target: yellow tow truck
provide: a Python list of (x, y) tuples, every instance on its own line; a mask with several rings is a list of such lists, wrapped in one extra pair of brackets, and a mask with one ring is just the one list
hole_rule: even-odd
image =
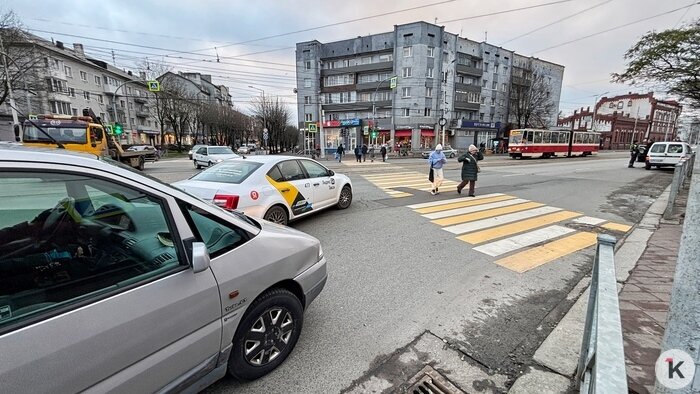
[(24, 121), (23, 134), (19, 137), (19, 130), (15, 131), (16, 136), (21, 141), (23, 145), (41, 147), (60, 148), (89, 153), (114, 159), (139, 170), (143, 170), (146, 157), (150, 152), (144, 151), (126, 151), (112, 134), (106, 132), (106, 128), (98, 117), (95, 117), (91, 110), (85, 109), (82, 116), (55, 115), (51, 114), (45, 115), (38, 115), (37, 119)]

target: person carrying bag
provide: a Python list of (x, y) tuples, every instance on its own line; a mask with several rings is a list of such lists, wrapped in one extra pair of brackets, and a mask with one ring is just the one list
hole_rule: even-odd
[(439, 194), (439, 188), (442, 184), (444, 179), (443, 166), (447, 161), (446, 157), (442, 151), (442, 145), (438, 144), (433, 152), (429, 156), (428, 160), (430, 164), (429, 180), (432, 184), (431, 194), (435, 195)]
[(480, 168), (478, 164), (478, 160), (483, 160), (483, 155), (475, 145), (470, 145), (469, 150), (458, 158), (458, 162), (462, 163), (461, 177), (462, 181), (457, 187), (457, 191), (460, 195), (463, 188), (469, 183), (469, 197), (475, 197), (474, 190)]

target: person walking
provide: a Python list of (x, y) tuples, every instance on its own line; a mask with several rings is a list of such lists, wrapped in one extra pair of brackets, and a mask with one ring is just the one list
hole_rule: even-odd
[(357, 162), (361, 162), (361, 149), (359, 145), (355, 147), (354, 152), (356, 159)]
[(428, 159), (430, 166), (430, 168), (433, 172), (433, 177), (431, 194), (435, 195), (439, 194), (439, 188), (442, 184), (444, 179), (443, 165), (447, 162), (447, 159), (442, 151), (442, 144), (437, 144), (434, 151), (431, 152)]
[(386, 160), (387, 150), (386, 145), (382, 145), (380, 151), (380, 153), (382, 157), (382, 161), (385, 162)]
[(639, 147), (636, 140), (634, 140), (630, 146), (630, 160), (628, 166), (628, 168), (632, 168), (634, 167), (634, 163), (636, 160), (637, 156), (639, 152)]
[(344, 148), (342, 144), (342, 143), (338, 146), (337, 150), (338, 158), (338, 162), (342, 162), (342, 157), (344, 153)]
[(368, 148), (366, 144), (363, 144), (362, 148), (361, 149), (362, 160), (363, 162), (366, 161), (367, 154), (368, 152)]
[(474, 191), (475, 187), (475, 183), (477, 180), (480, 169), (478, 165), (478, 161), (483, 159), (483, 155), (475, 145), (470, 145), (467, 153), (466, 152), (458, 158), (458, 162), (462, 163), (461, 177), (462, 181), (457, 187), (457, 191), (460, 195), (463, 189), (468, 183), (469, 187), (469, 197), (475, 197)]

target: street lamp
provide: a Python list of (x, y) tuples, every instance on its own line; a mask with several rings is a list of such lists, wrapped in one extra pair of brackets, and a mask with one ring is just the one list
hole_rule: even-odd
[[(258, 88), (251, 85), (247, 87), (260, 91), (262, 94), (262, 100), (263, 122), (263, 133), (266, 131), (266, 108), (265, 93), (263, 89)], [(266, 148), (267, 146), (267, 139), (265, 138), (265, 134), (263, 134), (264, 145), (263, 147)]]

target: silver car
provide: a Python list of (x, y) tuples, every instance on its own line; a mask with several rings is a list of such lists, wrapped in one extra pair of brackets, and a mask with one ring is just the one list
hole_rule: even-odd
[(105, 158), (56, 150), (42, 150), (0, 145), (0, 393), (113, 392), (198, 391), (228, 373), (241, 380), (256, 379), (283, 363), (294, 347), (302, 329), (304, 311), (323, 289), (327, 278), (325, 258), (318, 240), (301, 232), (219, 208)]
[(210, 167), (225, 160), (233, 158), (239, 158), (240, 156), (234, 153), (232, 149), (226, 146), (203, 146), (193, 153), (193, 161), (195, 168), (199, 169), (203, 166)]

